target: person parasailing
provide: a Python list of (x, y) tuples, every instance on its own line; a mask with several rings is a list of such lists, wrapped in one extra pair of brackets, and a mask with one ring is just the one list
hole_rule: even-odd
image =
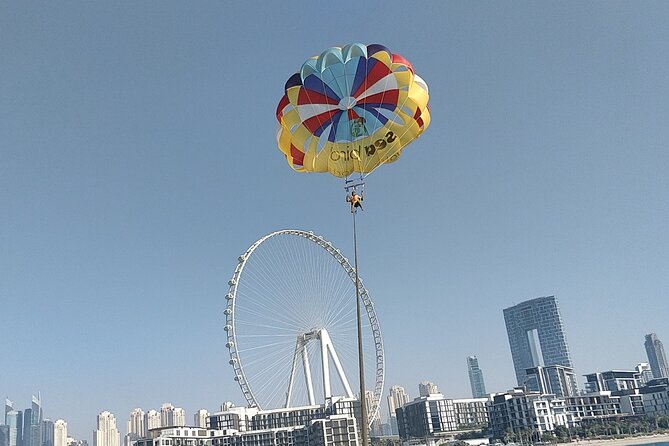
[(357, 208), (359, 208), (364, 211), (364, 209), (362, 205), (362, 201), (364, 200), (364, 192), (362, 192), (359, 196), (354, 188), (353, 190), (352, 188), (351, 195), (346, 197), (346, 201), (350, 203), (351, 205), (351, 213), (352, 213), (356, 212)]

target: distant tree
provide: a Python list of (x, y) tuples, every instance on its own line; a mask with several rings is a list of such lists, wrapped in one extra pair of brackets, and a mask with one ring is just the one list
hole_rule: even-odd
[(399, 438), (372, 438), (371, 441), (371, 445), (374, 446), (401, 446), (402, 442)]
[(511, 428), (507, 428), (504, 432), (502, 438), (500, 439), (504, 442), (503, 443), (507, 444), (511, 442), (515, 442), (517, 438), (516, 434), (515, 434)]
[(464, 432), (457, 434), (455, 438), (459, 440), (482, 438), (486, 436), (486, 433), (482, 430), (473, 430), (475, 431), (470, 431)]
[(464, 441), (460, 440), (456, 440), (452, 441), (449, 441), (441, 444), (449, 446), (469, 446), (469, 444)]
[(541, 436), (541, 441), (543, 442), (552, 443), (556, 443), (558, 440), (558, 438), (553, 434), (549, 432), (545, 433)]
[(557, 425), (559, 426), (556, 426), (553, 433), (556, 438), (560, 441), (568, 441), (570, 438), (570, 433), (569, 429), (565, 426), (561, 425)]

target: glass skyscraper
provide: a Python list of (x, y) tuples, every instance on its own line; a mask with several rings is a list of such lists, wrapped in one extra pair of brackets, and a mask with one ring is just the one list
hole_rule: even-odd
[(486, 390), (482, 370), (479, 368), (477, 356), (468, 356), (467, 359), (468, 372), (472, 393), (472, 398), (482, 398), (486, 396)]
[(645, 336), (645, 347), (652, 372), (654, 378), (669, 377), (669, 366), (663, 345), (655, 333), (650, 333)]
[(538, 366), (547, 366), (558, 365), (573, 368), (567, 344), (557, 301), (554, 295), (529, 300), (503, 310), (506, 327), (518, 386), (526, 385), (527, 379), (526, 370)]

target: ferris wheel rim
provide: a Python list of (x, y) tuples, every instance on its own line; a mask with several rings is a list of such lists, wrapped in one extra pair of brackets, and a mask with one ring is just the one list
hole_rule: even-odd
[[(237, 330), (235, 324), (235, 310), (237, 298), (237, 288), (247, 262), (256, 249), (269, 239), (282, 235), (290, 235), (304, 238), (318, 245), (322, 248), (338, 262), (354, 285), (356, 277), (355, 269), (334, 245), (323, 237), (315, 234), (311, 231), (307, 231), (296, 229), (282, 229), (270, 233), (262, 237), (255, 242), (238, 258), (238, 262), (232, 277), (228, 283), (229, 287), (226, 295), (225, 324), (224, 329), (226, 333), (226, 347), (229, 353), (229, 363), (233, 368), (235, 375), (234, 379), (238, 384), (249, 406), (263, 409), (258, 399), (254, 393), (244, 371), (243, 362), (237, 347)], [(364, 286), (362, 279), (358, 277), (360, 296), (371, 330), (375, 354), (375, 382), (372, 405), (368, 410), (368, 422), (370, 426), (378, 418), (380, 410), (380, 403), (383, 390), (385, 375), (385, 364), (383, 342), (380, 327), (374, 306), (367, 290)]]

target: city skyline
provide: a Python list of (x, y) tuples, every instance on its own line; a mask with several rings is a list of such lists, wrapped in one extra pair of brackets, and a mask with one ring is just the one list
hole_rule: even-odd
[[(119, 446), (122, 438), (125, 446), (131, 446), (127, 441), (143, 437), (147, 429), (170, 426), (187, 426), (186, 420), (189, 415), (185, 409), (168, 402), (160, 404), (160, 410), (150, 409), (144, 412), (142, 408), (135, 408), (130, 411), (126, 431), (122, 433), (117, 427), (114, 413), (104, 409), (97, 417), (97, 425), (93, 437), (93, 446), (115, 446)], [(530, 345), (533, 341), (540, 343), (537, 332), (530, 336), (530, 326), (535, 327), (548, 321), (552, 326), (559, 327), (563, 326), (555, 295), (530, 299), (503, 310), (504, 317), (508, 327), (519, 328)], [(60, 418), (55, 423), (49, 419), (43, 419), (42, 399), (41, 392), (31, 396), (31, 406), (23, 411), (14, 411), (14, 403), (9, 398), (5, 398), (5, 425), (12, 426), (8, 418), (24, 415), (23, 432), (32, 432), (28, 439), (38, 435), (43, 439), (42, 430), (46, 423), (51, 423), (53, 431), (57, 425), (61, 435), (51, 433), (53, 442), (40, 446), (56, 446), (55, 438), (62, 439), (62, 432), (67, 433), (67, 421)], [(397, 424), (393, 425), (392, 407), (402, 402), (406, 403), (413, 401), (403, 387), (397, 384), (387, 387), (386, 395), (388, 413), (381, 415), (380, 423), (389, 422), (393, 433), (397, 428)], [(545, 380), (558, 382), (551, 384), (556, 388), (540, 387), (534, 390), (542, 390), (562, 396), (573, 396), (578, 384), (574, 374), (570, 372), (573, 377), (561, 378), (547, 374)], [(651, 351), (658, 356), (658, 364), (664, 364), (662, 358), (666, 358), (662, 343), (654, 332), (646, 335), (645, 349), (650, 361)], [(424, 379), (416, 383), (418, 394), (415, 400), (433, 395), (442, 395), (437, 383)], [(467, 356), (467, 362), (471, 393), (475, 388), (471, 375), (472, 370), (481, 372), (477, 356)], [(532, 356), (532, 361), (544, 362), (541, 345), (532, 347), (526, 347)], [(568, 352), (561, 355), (563, 362), (570, 361), (567, 345), (561, 345), (566, 336), (562, 333), (557, 339), (559, 345), (558, 352)], [(193, 414), (193, 426), (201, 426), (204, 413), (209, 414), (208, 409), (196, 409)], [(488, 393), (503, 393), (511, 390), (515, 386), (510, 384), (507, 389), (496, 389)], [(642, 378), (645, 363), (638, 363), (635, 368)], [(448, 395), (453, 399), (464, 398), (465, 389), (460, 389), (460, 394)], [(524, 322), (513, 322), (513, 318), (524, 311)], [(227, 402), (222, 404), (213, 412), (231, 404)], [(570, 367), (559, 365), (560, 369), (574, 370)], [(114, 444), (117, 433), (119, 437), (119, 445)], [(89, 441), (84, 437), (77, 436), (77, 440)], [(540, 373), (544, 366), (534, 366)], [(647, 364), (648, 371), (652, 377), (651, 365)], [(473, 377), (483, 378), (481, 373)], [(541, 314), (537, 322), (536, 313)], [(588, 391), (585, 383), (582, 389)], [(563, 387), (566, 391), (555, 390)], [(528, 380), (526, 384), (533, 387)], [(549, 371), (552, 367), (544, 367)], [(24, 441), (23, 446), (29, 444)]]
[[(120, 446), (122, 438), (125, 446), (129, 446), (128, 440), (142, 438), (147, 429), (170, 426), (187, 426), (186, 420), (190, 415), (186, 410), (180, 407), (175, 407), (171, 402), (166, 402), (159, 405), (160, 410), (150, 409), (144, 412), (142, 408), (135, 408), (130, 411), (125, 432), (120, 431), (117, 427), (115, 414), (107, 410), (100, 412), (97, 417), (97, 427), (94, 432), (92, 445), (100, 441), (99, 446)], [(14, 404), (8, 397), (5, 401), (5, 424), (10, 425), (8, 413), (18, 414), (20, 420), (22, 414), (27, 414), (28, 419), (24, 417), (23, 431), (32, 432), (31, 437), (37, 436), (38, 430), (40, 438), (44, 438), (42, 432), (46, 422), (50, 422), (55, 427), (56, 423), (47, 418), (37, 424), (36, 419), (43, 420), (43, 411), (41, 403), (41, 392), (37, 391), (37, 395), (32, 395), (30, 407), (18, 412), (13, 408)], [(532, 308), (535, 313), (537, 307), (547, 307), (550, 311), (538, 311), (544, 315), (548, 313), (550, 318), (557, 318), (550, 322), (561, 328), (562, 321), (559, 315), (560, 311), (555, 296), (550, 296), (530, 299), (514, 306), (502, 310), (506, 321), (513, 320), (508, 314), (520, 313), (523, 309)], [(393, 432), (393, 417), (390, 409), (401, 401), (408, 402), (413, 401), (405, 390), (403, 386), (395, 384), (388, 387), (385, 395), (388, 412), (381, 415), (380, 423), (389, 422)], [(413, 399), (417, 400), (433, 395), (442, 395), (438, 384), (424, 379), (416, 383), (419, 395)], [(655, 333), (646, 335), (645, 349), (650, 361), (650, 353), (649, 346), (653, 346), (655, 354), (660, 358), (659, 363), (661, 365), (664, 352), (662, 344)], [(558, 396), (575, 396), (571, 388), (577, 389), (578, 381), (571, 378), (565, 383), (560, 383), (560, 379), (547, 376), (547, 381), (556, 380), (558, 385), (569, 389), (569, 393), (563, 395), (559, 390)], [(478, 368), (478, 358), (470, 355), (467, 360), (470, 389), (473, 394), (475, 388), (471, 373), (473, 367), (481, 372)], [(203, 418), (202, 413), (209, 413), (207, 409), (194, 409), (192, 426), (199, 426)], [(539, 360), (544, 361), (536, 355), (541, 356), (542, 350), (541, 346), (536, 350), (536, 346), (530, 349), (533, 361)], [(514, 388), (514, 384), (509, 384), (506, 389), (494, 389), (483, 396), (487, 397), (491, 393), (504, 393)], [(57, 421), (59, 430), (67, 432), (67, 421), (59, 417)], [(465, 398), (465, 390), (460, 388), (460, 392), (446, 397), (455, 399)], [(645, 363), (638, 363), (635, 368), (641, 377)], [(230, 402), (225, 402), (213, 411), (229, 406)], [(119, 437), (119, 445), (114, 444), (116, 433)], [(77, 440), (88, 441), (86, 437), (77, 436)], [(530, 332), (521, 323), (522, 332)], [(533, 316), (530, 325), (537, 326)], [(533, 339), (527, 334), (527, 339), (530, 344)], [(564, 369), (572, 370), (572, 367), (558, 366)], [(45, 446), (55, 446), (55, 440)], [(548, 387), (549, 393), (555, 393), (555, 390)], [(564, 333), (557, 338), (564, 340)], [(587, 390), (585, 383), (580, 389)], [(651, 365), (647, 366), (651, 375)], [(534, 366), (540, 370), (544, 366)], [(586, 376), (591, 373), (586, 373), (579, 376)], [(24, 441), (21, 446), (28, 446)], [(568, 348), (566, 358), (569, 359)], [(473, 357), (477, 361), (470, 361)], [(472, 398), (480, 398), (473, 395)]]
[[(402, 157), (366, 178), (364, 212), (358, 213), (359, 270), (377, 311), (384, 343), (386, 385), (401, 385), (413, 396), (418, 382), (429, 378), (445, 396), (468, 397), (470, 381), (462, 360), (475, 352), (484, 370), (487, 390), (504, 390), (516, 383), (501, 310), (537, 296), (557, 295), (576, 373), (628, 368), (647, 360), (641, 340), (652, 331), (665, 342), (669, 257), (668, 111), (669, 63), (663, 56), (668, 38), (669, 5), (659, 2), (601, 4), (569, 0), (549, 4), (430, 2), (412, 7), (392, 0), (382, 5), (345, 1), (340, 9), (355, 14), (325, 14), (319, 4), (138, 2), (119, 4), (75, 2), (11, 2), (0, 5), (0, 54), (4, 64), (0, 84), (0, 310), (7, 341), (0, 365), (2, 392), (32, 414), (30, 395), (42, 392), (43, 417), (66, 420), (69, 435), (92, 442), (98, 412), (113, 412), (122, 431), (132, 408), (159, 410), (165, 401), (185, 409), (188, 422), (198, 408), (214, 410), (227, 400), (242, 405), (243, 398), (226, 357), (223, 315), (227, 283), (241, 255), (256, 239), (277, 229), (296, 228), (321, 234), (351, 260), (353, 255), (350, 213), (340, 179), (293, 172), (276, 146), (276, 110), (287, 80), (306, 59), (330, 47), (354, 42), (382, 44), (408, 58), (429, 87), (432, 122), (424, 134), (403, 152)], [(655, 310), (632, 322), (629, 316), (637, 302)]]

